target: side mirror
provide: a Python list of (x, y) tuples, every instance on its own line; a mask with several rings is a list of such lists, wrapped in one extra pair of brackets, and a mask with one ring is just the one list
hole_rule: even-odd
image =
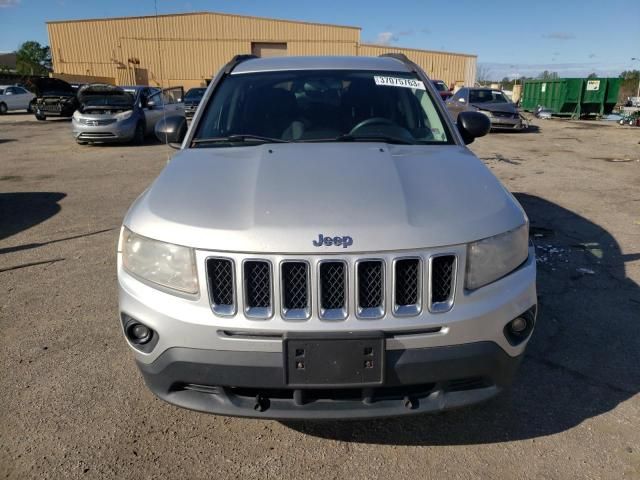
[(145, 107), (149, 109), (153, 109), (156, 105), (155, 101), (151, 100), (147, 100), (146, 103)]
[(466, 102), (465, 98), (461, 97), (457, 100), (459, 101), (457, 102), (464, 103)]
[(13, 92), (5, 92), (5, 94), (6, 96), (13, 95)]
[(457, 118), (457, 127), (466, 145), (473, 142), (475, 138), (481, 137), (487, 134), (490, 130), (491, 126), (489, 118), (485, 115), (481, 113), (472, 111), (466, 111), (460, 113)]
[(187, 127), (186, 118), (183, 116), (170, 116), (158, 121), (155, 127), (155, 134), (159, 141), (163, 143), (168, 143), (173, 148), (179, 148), (187, 132)]

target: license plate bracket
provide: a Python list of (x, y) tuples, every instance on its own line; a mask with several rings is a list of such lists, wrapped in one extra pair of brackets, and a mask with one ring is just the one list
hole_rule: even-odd
[(285, 382), (290, 387), (316, 388), (347, 387), (360, 387), (381, 385), (384, 381), (385, 361), (385, 340), (383, 332), (368, 332), (364, 334), (354, 334), (350, 335), (340, 334), (287, 334), (283, 341)]

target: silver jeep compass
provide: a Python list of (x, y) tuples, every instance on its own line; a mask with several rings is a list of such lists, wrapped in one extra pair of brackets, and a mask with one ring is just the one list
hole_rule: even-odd
[(156, 136), (180, 149), (154, 183), (135, 201), (125, 218), (118, 247), (119, 312), (123, 330), (148, 387), (159, 397), (178, 406), (218, 414), (283, 419), (369, 418), (445, 410), (489, 399), (511, 383), (536, 322), (536, 262), (528, 237), (528, 219), (519, 204), (465, 144), (489, 132), (489, 119), (479, 112), (461, 112), (454, 125), (426, 73), (403, 56), (235, 58), (214, 77), (188, 130), (183, 116), (167, 117), (156, 125)]

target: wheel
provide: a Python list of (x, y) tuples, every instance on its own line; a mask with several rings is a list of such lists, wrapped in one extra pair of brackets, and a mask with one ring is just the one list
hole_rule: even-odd
[(35, 111), (35, 107), (34, 109), (35, 102), (33, 101), (31, 102), (30, 102), (27, 108), (27, 112), (30, 113), (34, 113)]
[(634, 119), (633, 121), (632, 119), (628, 121), (628, 125), (633, 126), (635, 122), (634, 123)]
[(133, 137), (132, 142), (135, 145), (141, 145), (144, 143), (145, 131), (144, 124), (140, 121), (136, 126), (135, 132)]
[(40, 113), (35, 112), (35, 118), (40, 121), (44, 121), (46, 120), (46, 116)]
[(7, 105), (4, 103), (0, 103), (0, 114), (6, 114), (8, 110)]

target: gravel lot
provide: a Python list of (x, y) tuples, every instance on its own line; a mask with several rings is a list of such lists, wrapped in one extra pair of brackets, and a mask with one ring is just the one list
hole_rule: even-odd
[(539, 289), (541, 309), (537, 328), (514, 388), (487, 404), (439, 415), (361, 422), (292, 424), (211, 416), (179, 409), (156, 399), (144, 386), (119, 330), (116, 290), (115, 249), (119, 225), (130, 203), (144, 190), (163, 167), (172, 151), (163, 145), (90, 147), (75, 145), (66, 120), (35, 121), (30, 115), (11, 114), (0, 117), (0, 477), (13, 479), (42, 478), (325, 478), (640, 478), (640, 129), (594, 122), (536, 121), (533, 132), (492, 134), (470, 146), (519, 199), (529, 214), (539, 259)]

